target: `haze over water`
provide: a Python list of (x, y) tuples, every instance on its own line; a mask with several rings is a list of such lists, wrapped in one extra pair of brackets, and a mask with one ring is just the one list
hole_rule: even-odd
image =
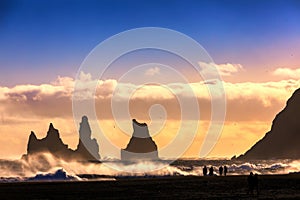
[[(57, 174), (63, 180), (90, 180), (92, 176), (81, 175), (97, 175), (101, 178), (164, 176), (202, 176), (202, 169), (204, 165), (215, 167), (215, 173), (218, 174), (218, 167), (226, 165), (229, 170), (228, 175), (246, 175), (251, 171), (260, 174), (286, 174), (300, 171), (300, 160), (283, 160), (231, 161), (227, 158), (245, 153), (271, 129), (273, 119), (286, 106), (286, 102), (300, 85), (300, 25), (300, 7), (297, 1), (190, 1), (64, 1), (30, 1), (0, 1), (0, 8), (0, 181), (26, 181), (38, 174), (49, 174), (50, 179), (62, 168), (68, 176)], [(97, 45), (109, 38), (144, 27), (164, 28), (185, 35), (202, 46), (211, 62), (196, 61), (198, 72), (185, 58), (168, 51), (148, 48), (132, 51), (121, 55), (113, 61), (100, 77), (81, 68), (95, 64), (87, 57), (95, 54)], [(20, 159), (22, 155), (26, 154), (28, 138), (32, 130), (39, 139), (45, 137), (49, 123), (53, 123), (59, 130), (62, 141), (75, 151), (77, 146), (79, 125), (74, 116), (74, 102), (77, 96), (74, 91), (76, 83), (85, 93), (78, 99), (85, 101), (92, 95), (96, 119), (90, 118), (92, 123), (98, 125), (104, 133), (101, 139), (98, 131), (92, 128), (92, 137), (97, 139), (102, 163), (68, 162), (56, 158), (48, 154), (32, 157), (27, 161)], [(183, 144), (192, 141), (175, 162), (171, 162), (172, 156), (156, 162), (144, 161), (126, 164), (119, 160), (120, 150), (125, 148), (131, 138), (132, 130), (131, 121), (134, 118), (149, 125), (149, 131), (159, 150), (166, 148), (176, 136), (177, 131), (185, 121), (180, 140)], [(200, 153), (212, 120), (213, 113), (212, 94), (209, 88), (215, 85), (222, 85), (226, 114), (224, 124), (220, 125), (220, 134), (212, 140), (216, 143), (204, 158), (200, 158)], [(101, 54), (91, 58), (111, 58), (113, 53), (133, 44), (141, 38), (147, 39), (144, 33), (104, 51), (107, 55)], [(189, 115), (183, 120), (181, 103), (179, 97), (184, 99), (188, 110), (199, 111), (199, 118), (195, 115)], [(211, 77), (211, 68), (221, 79), (205, 80), (204, 74)], [(163, 44), (173, 37), (157, 38), (156, 44)], [(106, 151), (108, 140), (115, 148), (115, 152)], [(126, 109), (132, 115), (128, 117), (122, 111), (124, 103), (128, 103)], [(198, 109), (190, 108), (193, 102), (199, 104)], [(101, 62), (96, 65), (95, 71), (102, 69)], [(192, 50), (186, 50), (183, 54), (194, 55)], [(95, 86), (92, 91), (81, 85)], [(170, 42), (174, 47), (180, 40)], [(114, 111), (120, 115), (117, 122)], [(162, 166), (159, 170), (153, 171), (151, 169)]]

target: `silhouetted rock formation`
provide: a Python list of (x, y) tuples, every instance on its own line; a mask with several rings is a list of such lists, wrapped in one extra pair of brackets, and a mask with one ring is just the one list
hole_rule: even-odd
[(277, 115), (273, 121), (271, 129), (264, 137), (248, 150), (245, 154), (238, 157), (237, 159), (243, 159), (247, 160), (258, 159), (300, 159), (300, 144), (299, 146), (300, 138), (300, 89), (297, 89), (292, 96), (287, 102), (286, 107)]
[(132, 120), (133, 126), (133, 134), (126, 148), (121, 150), (121, 160), (125, 161), (128, 160), (157, 160), (159, 159), (157, 150), (157, 146), (150, 136), (147, 124), (145, 123), (139, 123), (134, 119)]
[(76, 150), (74, 151), (68, 148), (68, 145), (64, 144), (60, 137), (58, 129), (55, 129), (52, 123), (50, 123), (49, 129), (45, 138), (41, 139), (37, 139), (36, 134), (32, 131), (29, 137), (27, 148), (27, 153), (24, 157), (40, 153), (50, 153), (56, 157), (66, 160), (90, 161), (98, 161), (100, 158), (99, 151), (99, 147), (96, 139), (91, 139), (91, 130), (88, 121), (88, 117), (84, 116), (80, 125), (79, 136), (80, 134), (79, 143)]
[[(95, 138), (93, 139), (91, 139), (91, 130), (88, 122), (88, 118), (85, 116), (82, 117), (82, 121), (80, 124), (79, 135), (80, 139), (76, 150), (75, 152), (80, 155), (87, 159), (87, 160), (91, 160), (95, 159), (99, 160), (100, 158), (99, 151), (99, 147), (97, 142)], [(89, 149), (88, 151), (86, 148), (87, 146)]]

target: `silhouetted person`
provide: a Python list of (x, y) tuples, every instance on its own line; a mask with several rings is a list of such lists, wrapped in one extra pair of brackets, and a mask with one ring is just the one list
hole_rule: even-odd
[(219, 173), (221, 177), (223, 173), (223, 167), (221, 165), (219, 168)]
[(252, 172), (250, 172), (250, 174), (247, 179), (248, 185), (248, 190), (247, 194), (253, 194), (254, 184), (254, 177)]
[(226, 176), (228, 171), (227, 166), (224, 166), (224, 176)]
[(213, 168), (212, 165), (209, 169), (209, 176), (213, 176)]
[(207, 174), (207, 168), (208, 167), (204, 166), (203, 171), (203, 175), (206, 176)]
[(258, 174), (254, 173), (256, 174), (253, 176), (253, 187), (256, 191), (257, 196), (259, 194), (258, 181)]

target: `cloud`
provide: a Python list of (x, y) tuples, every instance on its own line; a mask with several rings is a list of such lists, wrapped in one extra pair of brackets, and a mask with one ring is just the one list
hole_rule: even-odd
[(160, 68), (156, 67), (152, 67), (154, 68), (148, 68), (150, 69), (146, 70), (145, 75), (149, 76), (153, 76), (159, 74), (160, 74)]
[(215, 76), (218, 74), (222, 76), (230, 76), (238, 72), (243, 70), (243, 66), (240, 64), (230, 64), (232, 63), (219, 64), (211, 63), (199, 62), (199, 64), (201, 68), (202, 73), (209, 75)]
[(228, 63), (224, 64), (221, 64), (216, 66), (219, 71), (220, 71), (222, 77), (223, 76), (231, 76), (231, 75), (240, 71), (243, 69), (242, 65), (238, 64), (233, 64)]
[[(174, 118), (180, 118), (180, 108), (178, 102), (179, 99), (188, 102), (196, 99), (201, 109), (201, 117), (205, 119), (209, 119), (211, 110), (211, 92), (215, 92), (217, 98), (221, 97), (222, 92), (219, 86), (223, 85), (226, 93), (227, 111), (227, 120), (271, 120), (278, 111), (284, 107), (286, 101), (299, 86), (300, 82), (296, 79), (259, 83), (250, 82), (236, 83), (217, 81), (190, 83), (175, 83), (163, 85), (143, 85), (141, 86), (130, 83), (118, 83), (115, 79), (101, 80), (94, 80), (87, 74), (82, 74), (82, 78), (75, 83), (79, 85), (77, 97), (83, 100), (91, 97), (95, 98), (95, 102), (101, 110), (101, 115), (105, 118), (111, 118), (111, 99), (117, 100), (117, 105), (121, 106), (129, 100), (131, 112), (135, 114), (137, 117), (148, 118), (148, 108), (155, 104), (160, 104), (166, 107), (169, 117)], [(56, 80), (48, 84), (34, 85), (19, 85), (10, 88), (6, 87), (0, 87), (0, 112), (6, 117), (14, 116), (25, 117), (63, 117), (72, 118), (72, 99), (74, 92), (75, 80), (69, 77), (58, 77)], [(93, 89), (97, 83), (96, 93)], [(256, 114), (260, 111), (260, 115)]]
[[(82, 91), (87, 90), (88, 95), (92, 95), (94, 91), (89, 91), (88, 86), (93, 86), (97, 83), (97, 88), (95, 96), (95, 107), (99, 120), (111, 120), (111, 124), (114, 124), (111, 108), (111, 99), (114, 94), (118, 101), (115, 106), (124, 106), (124, 101), (128, 98), (130, 98), (128, 109), (131, 115), (141, 121), (150, 122), (149, 109), (155, 104), (159, 104), (163, 106), (166, 112), (167, 120), (171, 122), (176, 120), (180, 121), (182, 112), (178, 99), (179, 97), (188, 102), (192, 97), (197, 99), (200, 109), (200, 122), (205, 121), (209, 122), (211, 115), (211, 95), (208, 89), (209, 87), (217, 89), (219, 84), (223, 84), (226, 94), (227, 111), (226, 116), (226, 123), (240, 123), (237, 129), (235, 125), (227, 126), (226, 124), (224, 133), (227, 134), (228, 145), (245, 134), (255, 134), (259, 133), (264, 134), (269, 127), (276, 114), (285, 106), (287, 100), (300, 85), (300, 80), (286, 80), (260, 83), (252, 82), (233, 83), (213, 80), (204, 82), (190, 83), (175, 83), (164, 85), (145, 85), (141, 86), (130, 83), (118, 83), (118, 81), (113, 79), (103, 80), (95, 80), (88, 74), (82, 74), (78, 82)], [(40, 138), (46, 133), (49, 122), (54, 122), (57, 127), (60, 131), (64, 140), (73, 147), (77, 145), (75, 141), (78, 141), (77, 127), (73, 125), (72, 104), (72, 97), (74, 93), (75, 80), (70, 77), (58, 77), (54, 82), (37, 85), (30, 85), (26, 84), (13, 87), (0, 87), (0, 132), (4, 134), (4, 138), (10, 139), (0, 141), (0, 145), (5, 146), (2, 156), (7, 156), (11, 149), (4, 143), (8, 141), (18, 147), (12, 154), (18, 155), (25, 152), (27, 139), (31, 129), (35, 131)], [(239, 146), (237, 151), (243, 151), (248, 148), (249, 141), (256, 141), (261, 135), (250, 140), (251, 136), (246, 135), (243, 145)], [(171, 128), (165, 131), (167, 135), (175, 132)], [(107, 131), (113, 130), (112, 125), (107, 127)], [(261, 129), (252, 123), (261, 124)], [(249, 123), (251, 130), (246, 129)], [(202, 140), (198, 140), (200, 145)], [(114, 130), (111, 133), (115, 134)]]
[(28, 100), (39, 101), (43, 99), (45, 97), (50, 96), (63, 97), (68, 96), (72, 93), (73, 87), (73, 79), (72, 79), (68, 77), (58, 77), (56, 81), (55, 81), (50, 84), (32, 85), (26, 84), (28, 85), (18, 85), (14, 87), (10, 88), (0, 86), (0, 100), (5, 100), (7, 99), (17, 101), (24, 101)]
[(276, 76), (285, 77), (283, 78), (287, 78), (298, 79), (296, 80), (300, 79), (300, 68), (293, 69), (289, 68), (277, 68), (272, 74)]
[(72, 80), (74, 85), (72, 93), (70, 93), (70, 98), (72, 98), (72, 100), (84, 101), (85, 100), (94, 98), (99, 99), (109, 98), (112, 96), (115, 89), (117, 85), (117, 81), (113, 79), (102, 80), (92, 79), (92, 78), (91, 74), (81, 71), (79, 75), (79, 77), (76, 81)]
[(273, 101), (285, 102), (291, 95), (300, 85), (300, 81), (296, 80), (283, 80), (281, 81), (268, 82), (258, 83), (253, 82), (235, 83), (224, 83), (227, 97), (228, 100), (240, 99), (244, 99), (248, 100), (252, 99), (256, 99), (260, 101), (266, 107), (272, 106)]
[(97, 92), (96, 94), (98, 98), (108, 98), (112, 97), (114, 91), (117, 85), (117, 81), (113, 79), (109, 79), (104, 81), (103, 80), (99, 80), (98, 83), (97, 88)]

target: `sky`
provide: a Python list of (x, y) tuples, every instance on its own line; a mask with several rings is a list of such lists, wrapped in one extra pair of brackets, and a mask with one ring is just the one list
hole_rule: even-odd
[[(299, 86), (300, 70), (300, 1), (253, 0), (237, 1), (233, 0), (215, 1), (177, 1), (173, 0), (155, 1), (137, 1), (133, 0), (113, 1), (83, 1), (77, 0), (71, 1), (29, 0), (25, 1), (1, 0), (0, 5), (0, 115), (0, 158), (11, 157), (18, 157), (26, 152), (26, 143), (31, 130), (34, 130), (39, 138), (44, 137), (50, 122), (54, 122), (54, 126), (60, 130), (64, 142), (69, 144), (71, 148), (76, 148), (77, 131), (72, 118), (72, 104), (71, 100), (75, 77), (81, 64), (86, 57), (99, 43), (112, 36), (126, 30), (143, 27), (163, 27), (181, 32), (192, 38), (203, 46), (215, 62), (215, 66), (220, 72), (227, 97), (227, 110), (225, 123), (220, 139), (210, 155), (212, 157), (228, 157), (245, 152), (249, 148), (269, 130), (274, 117), (285, 106), (285, 102)], [(160, 148), (173, 138), (172, 130), (178, 127), (180, 113), (175, 111), (178, 106), (171, 97), (161, 95), (161, 90), (149, 86), (141, 96), (138, 92), (131, 102), (139, 108), (133, 108), (136, 117), (149, 123), (149, 117), (136, 111), (158, 102), (171, 107), (165, 110), (171, 112), (166, 125), (161, 134), (156, 134), (154, 138)], [(200, 124), (199, 132), (191, 146), (183, 156), (196, 157), (199, 152), (209, 120), (210, 112), (205, 109), (209, 104), (209, 95), (196, 82), (188, 84), (197, 92), (197, 100), (204, 109)], [(122, 148), (127, 144), (128, 136), (117, 129), (113, 135), (110, 130), (114, 125), (110, 111), (103, 111), (101, 115), (106, 124), (104, 128), (112, 142)], [(117, 77), (110, 77), (110, 79), (101, 81), (98, 87), (97, 105), (107, 105), (118, 82)], [(158, 75), (163, 73), (163, 69), (154, 67), (144, 75)], [(88, 74), (82, 74), (82, 80), (86, 82), (94, 82)], [(118, 62), (118, 72), (122, 72), (126, 63), (122, 64), (122, 60)], [(179, 70), (186, 71), (185, 66), (177, 63)], [(125, 85), (127, 89), (133, 89), (133, 85)], [(17, 147), (11, 150), (11, 144)]]

